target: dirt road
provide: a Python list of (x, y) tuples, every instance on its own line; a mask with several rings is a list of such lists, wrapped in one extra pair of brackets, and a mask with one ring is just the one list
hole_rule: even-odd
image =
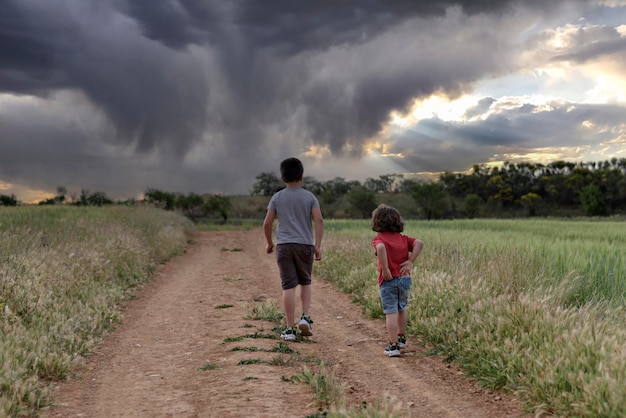
[(323, 361), (328, 372), (336, 368), (336, 375), (345, 386), (344, 396), (349, 407), (374, 404), (388, 397), (394, 398), (400, 416), (423, 417), (519, 417), (520, 413), (514, 400), (504, 395), (487, 391), (464, 379), (458, 370), (435, 357), (424, 356), (422, 347), (409, 339), (409, 347), (400, 358), (384, 357), (385, 335), (384, 321), (367, 319), (349, 299), (320, 278), (314, 278), (311, 315), (314, 320), (314, 335), (305, 342), (293, 342), (288, 345), (298, 354), (282, 354), (270, 351), (280, 340), (269, 338), (251, 338), (275, 333), (271, 322), (246, 319), (252, 308), (262, 302), (280, 301), (280, 286), (274, 256), (265, 254), (262, 232), (252, 231), (194, 233), (188, 252), (160, 267), (153, 281), (142, 289), (137, 299), (127, 303), (123, 324), (110, 334), (89, 359), (79, 378), (58, 385), (53, 392), (54, 405), (42, 416), (55, 417), (303, 417), (319, 413), (319, 406), (309, 385), (290, 381), (291, 377), (302, 373), (304, 367), (317, 371), (315, 359)]

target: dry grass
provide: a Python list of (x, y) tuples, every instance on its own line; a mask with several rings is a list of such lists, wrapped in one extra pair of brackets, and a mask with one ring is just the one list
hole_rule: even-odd
[(183, 250), (186, 245), (185, 231), (193, 227), (187, 220), (175, 214), (149, 208), (134, 207), (85, 208), (67, 207), (30, 207), (0, 208), (0, 416), (29, 416), (45, 405), (50, 381), (68, 378), (81, 362), (83, 357), (119, 319), (118, 303), (130, 296), (134, 287), (148, 280), (157, 266)]

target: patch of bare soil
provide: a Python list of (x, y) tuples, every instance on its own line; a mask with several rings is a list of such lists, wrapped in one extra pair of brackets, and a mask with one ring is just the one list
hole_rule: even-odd
[(304, 417), (318, 412), (319, 406), (309, 385), (289, 382), (289, 378), (302, 372), (304, 367), (317, 371), (315, 363), (303, 360), (315, 358), (324, 361), (329, 372), (336, 367), (336, 375), (345, 385), (345, 398), (349, 406), (371, 405), (388, 397), (395, 399), (403, 416), (420, 417), (521, 417), (516, 401), (503, 394), (486, 391), (464, 378), (459, 370), (436, 357), (426, 355), (417, 341), (409, 341), (409, 347), (398, 359), (383, 356), (386, 335), (384, 321), (369, 319), (343, 294), (322, 279), (314, 277), (311, 315), (314, 320), (314, 335), (304, 342), (288, 343), (299, 355), (282, 355), (299, 359), (285, 364), (269, 363), (280, 354), (267, 351), (231, 351), (236, 347), (252, 347), (269, 350), (278, 345), (277, 339), (246, 337), (239, 341), (226, 340), (256, 333), (278, 335), (270, 322), (245, 319), (259, 300), (280, 302), (281, 288), (274, 256), (265, 254), (264, 240), (261, 231), (250, 231), (194, 233), (193, 243), (185, 253), (159, 268), (153, 281), (142, 289), (137, 299), (127, 303), (122, 324), (108, 336), (88, 360), (79, 377), (56, 385), (52, 394), (53, 406), (43, 413), (43, 417)]

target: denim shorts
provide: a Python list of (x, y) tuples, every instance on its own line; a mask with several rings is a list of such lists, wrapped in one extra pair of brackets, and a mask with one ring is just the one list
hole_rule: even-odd
[(388, 281), (383, 281), (380, 287), (380, 295), (384, 314), (390, 314), (404, 311), (407, 307), (412, 284), (412, 279), (408, 276), (404, 277), (395, 277)]
[(314, 254), (315, 247), (312, 245), (290, 243), (288, 244), (280, 244), (276, 245), (276, 258), (280, 273), (282, 290), (286, 290), (294, 288), (298, 285), (311, 285), (311, 276), (315, 253)]

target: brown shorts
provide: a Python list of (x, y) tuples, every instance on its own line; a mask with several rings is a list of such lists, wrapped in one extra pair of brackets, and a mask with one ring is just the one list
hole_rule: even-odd
[(280, 273), (282, 289), (285, 290), (294, 288), (298, 285), (311, 285), (311, 275), (314, 259), (314, 246), (310, 245), (290, 243), (288, 244), (278, 244), (276, 247), (276, 257)]

